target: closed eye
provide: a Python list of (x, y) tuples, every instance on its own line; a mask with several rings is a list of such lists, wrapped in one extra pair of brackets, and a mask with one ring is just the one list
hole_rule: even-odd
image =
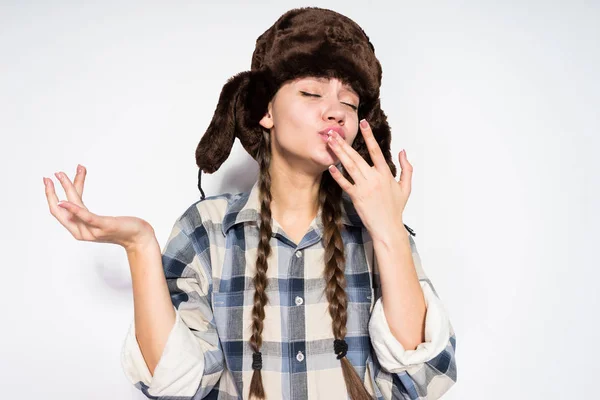
[(307, 93), (309, 92), (300, 91), (300, 92), (303, 96), (312, 97), (321, 97), (321, 96), (317, 94)]
[[(299, 92), (304, 96), (309, 97), (321, 97), (320, 95), (302, 91)], [(359, 110), (358, 109), (358, 107), (352, 104), (343, 102), (341, 103), (348, 106), (355, 111)]]
[(350, 107), (355, 111), (359, 110), (358, 109), (358, 107), (352, 104), (346, 103), (342, 103)]

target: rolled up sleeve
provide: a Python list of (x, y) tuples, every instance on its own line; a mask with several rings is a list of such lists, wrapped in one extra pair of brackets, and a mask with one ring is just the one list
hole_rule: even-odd
[(206, 397), (217, 384), (224, 369), (224, 357), (214, 321), (211, 299), (212, 291), (212, 277), (209, 235), (196, 209), (193, 205), (175, 223), (162, 255), (162, 262), (165, 276), (172, 303), (176, 314), (175, 322), (170, 332), (162, 354), (152, 375), (149, 370), (139, 346), (136, 336), (135, 318), (131, 323), (122, 348), (121, 363), (125, 374), (129, 381), (149, 398), (177, 398), (181, 400)]
[(382, 298), (378, 299), (374, 306), (369, 324), (369, 332), (373, 348), (382, 367), (389, 372), (397, 373), (406, 370), (408, 367), (430, 361), (444, 350), (450, 340), (450, 329), (447, 313), (442, 303), (433, 292), (427, 282), (420, 282), (423, 291), (426, 304), (425, 341), (417, 346), (415, 350), (406, 350), (403, 346), (394, 336), (391, 331), (384, 313)]
[(135, 384), (140, 382), (144, 384), (148, 393), (154, 396), (168, 395), (173, 396), (193, 396), (198, 386), (198, 377), (202, 377), (204, 370), (204, 353), (201, 347), (193, 344), (196, 339), (184, 323), (179, 312), (175, 308), (176, 314), (175, 323), (169, 335), (162, 355), (154, 371), (154, 377), (150, 372), (144, 359), (135, 335), (135, 321), (131, 324), (122, 349), (121, 361), (123, 369), (128, 379)]
[(448, 315), (446, 308), (440, 299), (433, 285), (424, 272), (414, 240), (409, 236), (413, 259), (421, 288), (422, 288), (426, 305), (425, 328), (425, 341), (419, 344), (415, 349), (407, 350), (395, 337), (391, 331), (383, 309), (382, 297), (377, 298), (372, 311), (368, 327), (374, 355), (374, 364), (376, 379), (385, 398), (412, 400), (433, 400), (438, 399), (454, 385), (457, 379), (457, 373), (455, 356), (456, 342), (456, 336)]

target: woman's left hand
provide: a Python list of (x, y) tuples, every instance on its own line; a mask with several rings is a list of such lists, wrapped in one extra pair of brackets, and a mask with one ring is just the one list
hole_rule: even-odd
[(399, 232), (405, 230), (402, 215), (411, 192), (412, 166), (408, 161), (404, 150), (400, 152), (398, 156), (401, 168), (401, 172), (399, 182), (394, 178), (368, 123), (364, 119), (360, 124), (360, 128), (374, 165), (371, 167), (337, 132), (331, 132), (328, 141), (329, 147), (333, 150), (352, 179), (355, 184), (350, 183), (334, 165), (330, 166), (329, 170), (332, 176), (344, 191), (348, 193), (359, 216), (374, 240), (383, 240)]

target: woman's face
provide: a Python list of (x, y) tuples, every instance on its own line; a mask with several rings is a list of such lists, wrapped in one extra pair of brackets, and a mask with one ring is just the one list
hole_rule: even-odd
[(359, 102), (359, 97), (349, 85), (344, 84), (338, 79), (317, 78), (309, 77), (287, 82), (281, 86), (269, 104), (267, 113), (260, 122), (263, 127), (270, 130), (273, 155), (274, 161), (280, 158), (294, 167), (302, 166), (316, 173), (322, 173), (329, 165), (338, 163), (339, 159), (326, 143), (327, 133), (333, 127), (345, 138), (346, 143), (352, 144), (358, 132), (358, 117), (357, 110)]

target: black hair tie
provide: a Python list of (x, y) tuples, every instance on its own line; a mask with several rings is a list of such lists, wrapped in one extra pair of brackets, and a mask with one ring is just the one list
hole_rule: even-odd
[(338, 360), (346, 356), (348, 348), (348, 346), (345, 340), (341, 339), (337, 339), (335, 340), (334, 341), (334, 352), (338, 355), (337, 358)]
[(258, 370), (262, 369), (262, 353), (260, 352), (257, 352), (253, 353), (253, 359), (252, 368), (256, 370), (257, 368)]

